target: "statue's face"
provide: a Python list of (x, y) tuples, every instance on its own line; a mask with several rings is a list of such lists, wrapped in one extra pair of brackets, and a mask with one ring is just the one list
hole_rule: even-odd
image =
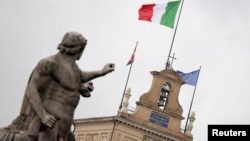
[(80, 51), (79, 52), (78, 54), (77, 52), (77, 58), (75, 59), (80, 60), (81, 57), (85, 48), (85, 45), (84, 48)]

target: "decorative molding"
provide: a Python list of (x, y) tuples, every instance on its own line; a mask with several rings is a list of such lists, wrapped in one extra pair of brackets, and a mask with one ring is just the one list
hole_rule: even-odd
[(149, 134), (151, 134), (155, 136), (157, 136), (161, 138), (166, 139), (170, 141), (184, 141), (186, 140), (177, 137), (173, 137), (172, 133), (171, 132), (167, 133), (165, 133), (154, 128), (150, 127), (140, 124), (136, 123), (136, 122), (125, 119), (121, 117), (116, 116), (113, 116), (109, 117), (102, 117), (94, 118), (82, 119), (78, 119), (74, 121), (74, 125), (85, 124), (101, 124), (112, 123), (117, 122), (127, 126), (129, 126), (138, 130), (140, 130)]

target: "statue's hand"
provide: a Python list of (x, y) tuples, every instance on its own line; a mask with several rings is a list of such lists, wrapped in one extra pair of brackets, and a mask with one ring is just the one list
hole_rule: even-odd
[(45, 114), (44, 115), (41, 120), (42, 120), (42, 123), (51, 128), (54, 128), (55, 125), (57, 120), (54, 116), (47, 113)]
[(104, 75), (111, 72), (115, 70), (115, 64), (111, 63), (108, 63), (103, 67), (102, 71)]
[(92, 92), (94, 88), (93, 83), (91, 82), (85, 82), (87, 83), (82, 83), (81, 86), (80, 92), (83, 97), (90, 97), (91, 96), (90, 92)]

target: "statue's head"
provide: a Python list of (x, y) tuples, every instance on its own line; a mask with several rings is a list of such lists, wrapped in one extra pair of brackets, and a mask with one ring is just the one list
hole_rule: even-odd
[(77, 54), (82, 53), (82, 52), (84, 49), (87, 43), (87, 41), (85, 37), (83, 37), (83, 35), (77, 32), (72, 32), (74, 31), (70, 32), (65, 33), (65, 34), (62, 39), (61, 43), (59, 44), (57, 48), (58, 48), (61, 53), (70, 54), (68, 55), (73, 55)]

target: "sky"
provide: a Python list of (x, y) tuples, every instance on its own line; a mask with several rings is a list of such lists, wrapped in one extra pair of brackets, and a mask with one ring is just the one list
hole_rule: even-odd
[[(41, 1), (27, 0), (0, 0), (0, 37), (1, 41), (0, 64), (1, 68), (0, 79), (0, 127), (7, 126), (19, 113), (29, 75), (40, 59), (55, 54), (63, 35), (68, 31), (76, 31), (82, 33), (89, 41), (81, 59), (77, 63), (84, 70), (88, 71), (101, 69), (107, 63), (115, 63), (115, 71), (105, 76), (92, 81), (95, 88), (90, 98), (81, 98), (75, 113), (75, 119), (116, 115), (121, 101), (130, 67), (126, 65), (134, 49), (136, 42), (138, 41), (134, 62), (129, 79), (128, 85), (131, 89), (132, 96), (129, 100), (129, 106), (135, 107), (139, 97), (150, 89), (152, 78), (151, 71), (159, 71), (164, 70), (174, 33), (174, 29), (157, 24), (138, 20), (138, 10), (142, 4), (168, 2), (168, 0), (108, 0), (104, 1), (90, 0), (45, 0)], [(173, 69), (185, 72), (190, 72), (201, 68), (197, 86), (194, 93), (194, 87), (189, 85), (183, 85), (180, 90), (179, 101), (182, 106), (184, 119), (181, 124), (184, 128), (193, 93), (195, 94), (191, 110), (195, 112), (195, 119), (192, 132), (195, 141), (207, 141), (207, 124), (250, 124), (249, 102), (250, 80), (250, 56), (249, 41), (250, 33), (250, 1), (246, 0), (231, 1), (227, 0), (185, 0), (183, 6), (171, 53), (177, 58), (173, 63)]]

